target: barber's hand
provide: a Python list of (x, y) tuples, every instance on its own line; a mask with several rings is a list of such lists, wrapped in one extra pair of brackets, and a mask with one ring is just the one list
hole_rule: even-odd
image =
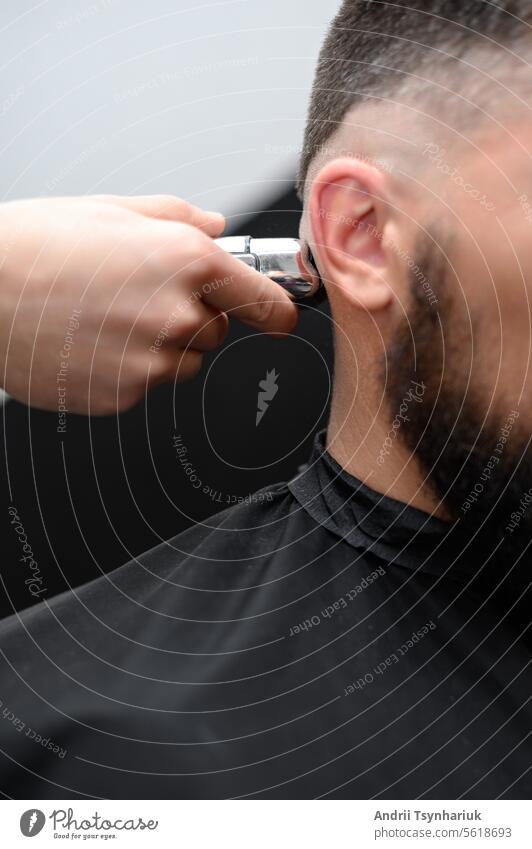
[(21, 402), (50, 410), (65, 409), (76, 413), (107, 414), (127, 409), (140, 400), (151, 384), (192, 378), (201, 367), (202, 353), (219, 345), (226, 335), (229, 314), (264, 332), (290, 333), (297, 320), (297, 310), (282, 288), (216, 246), (212, 239), (223, 233), (224, 217), (202, 210), (172, 196), (123, 197), (95, 196), (83, 198), (38, 199), (0, 204), (0, 385)]

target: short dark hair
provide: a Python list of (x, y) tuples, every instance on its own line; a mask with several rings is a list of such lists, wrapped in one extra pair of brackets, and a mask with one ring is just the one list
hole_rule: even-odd
[(299, 171), (298, 190), (301, 198), (310, 162), (335, 131), (351, 106), (375, 96), (389, 96), (404, 83), (405, 74), (419, 72), (421, 66), (440, 60), (454, 62), (476, 46), (506, 46), (523, 37), (532, 36), (528, 21), (532, 19), (532, 3), (528, 0), (344, 0), (329, 30), (321, 50), (313, 87)]

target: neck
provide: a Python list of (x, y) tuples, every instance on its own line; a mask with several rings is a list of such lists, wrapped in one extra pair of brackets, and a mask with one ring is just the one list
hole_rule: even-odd
[[(327, 435), (327, 450), (345, 470), (376, 491), (443, 519), (448, 518), (445, 508), (433, 491), (417, 459), (403, 443), (401, 436), (401, 427), (408, 427), (408, 409), (420, 402), (424, 389), (422, 384), (412, 384), (398, 411), (389, 411), (385, 399), (374, 385), (375, 381), (363, 384), (348, 380), (335, 384)], [(337, 361), (335, 371), (339, 375), (351, 374), (360, 377), (363, 371), (359, 362), (358, 369), (347, 370)], [(363, 373), (371, 375), (370, 365)]]

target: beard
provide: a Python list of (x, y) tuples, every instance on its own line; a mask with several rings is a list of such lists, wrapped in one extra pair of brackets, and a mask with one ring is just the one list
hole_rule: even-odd
[(532, 538), (532, 455), (530, 434), (517, 409), (506, 407), (472, 384), (470, 370), (474, 342), (479, 333), (480, 317), (471, 314), (465, 303), (461, 312), (457, 295), (460, 288), (443, 254), (427, 237), (418, 244), (416, 264), (410, 274), (411, 307), (406, 318), (402, 320), (392, 345), (386, 352), (383, 373), (387, 406), (392, 420), (406, 398), (412, 398), (412, 385), (423, 386), (422, 396), (408, 406), (408, 415), (397, 436), (416, 458), (434, 495), (440, 500), (463, 541), (474, 539), (475, 553), (483, 558), (508, 561), (509, 556), (517, 557)]

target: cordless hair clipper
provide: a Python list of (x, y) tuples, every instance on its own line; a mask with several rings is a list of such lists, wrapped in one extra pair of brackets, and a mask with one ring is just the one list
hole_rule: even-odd
[(298, 261), (302, 248), (299, 240), (294, 238), (254, 238), (250, 236), (229, 236), (216, 239), (216, 244), (240, 260), (280, 285), (294, 301), (323, 297), (325, 292), (312, 256), (308, 247), (305, 262), (312, 271), (312, 278), (304, 273)]

